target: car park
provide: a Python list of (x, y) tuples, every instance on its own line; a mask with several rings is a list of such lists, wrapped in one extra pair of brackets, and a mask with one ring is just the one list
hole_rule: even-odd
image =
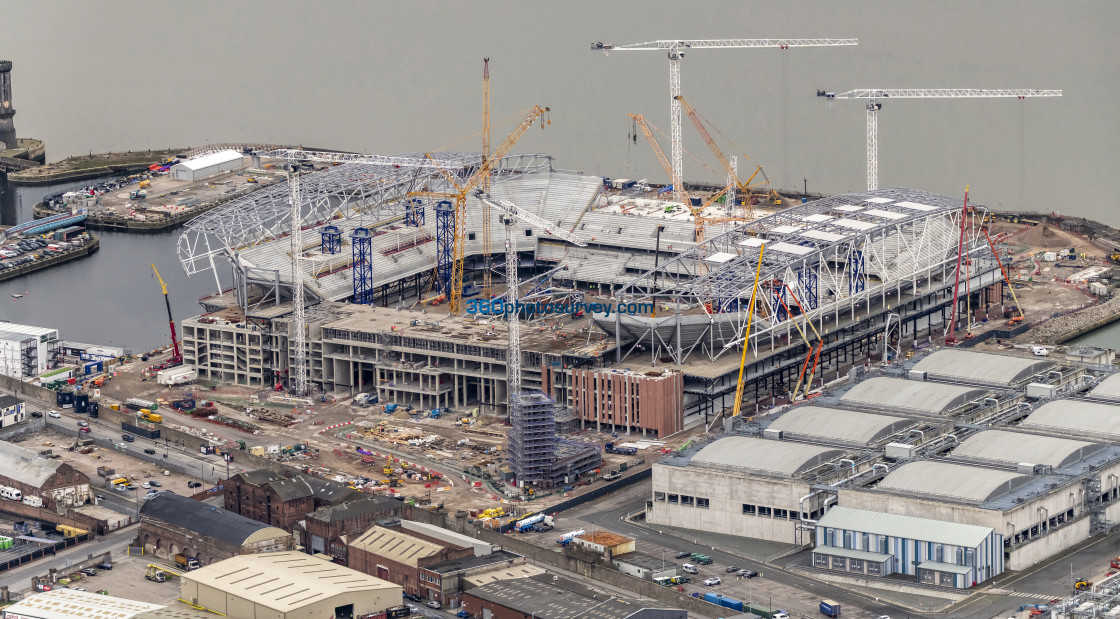
[(713, 586), (721, 584), (721, 579), (718, 577), (711, 577), (704, 580), (703, 583), (706, 586)]

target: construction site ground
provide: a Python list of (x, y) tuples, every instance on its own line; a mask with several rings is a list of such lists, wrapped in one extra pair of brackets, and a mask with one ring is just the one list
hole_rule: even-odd
[[(176, 214), (212, 202), (227, 193), (249, 187), (248, 178), (253, 178), (262, 186), (280, 179), (279, 175), (268, 174), (259, 176), (249, 174), (243, 170), (237, 170), (220, 174), (196, 181), (174, 180), (169, 173), (148, 178), (152, 186), (142, 189), (135, 183), (110, 191), (100, 196), (99, 206), (109, 212), (119, 215), (126, 215), (131, 211), (153, 210), (169, 214)], [(192, 206), (176, 206), (177, 199), (194, 198), (200, 202)], [(146, 192), (146, 197), (141, 199), (131, 199), (130, 194), (141, 190)], [(250, 160), (246, 156), (245, 163)]]
[[(212, 432), (228, 442), (245, 441), (247, 448), (277, 446), (281, 449), (302, 443), (309, 445), (310, 455), (273, 457), (327, 478), (384, 480), (382, 459), (366, 463), (356, 447), (384, 455), (390, 451), (417, 466), (441, 471), (449, 482), (433, 488), (427, 480), (403, 480), (398, 492), (405, 497), (442, 503), (449, 509), (483, 509), (502, 506), (517, 513), (540, 510), (604, 483), (600, 480), (566, 493), (560, 488), (543, 492), (535, 498), (520, 505), (486, 487), (475, 487), (464, 480), (461, 472), (474, 468), (495, 470), (505, 459), (507, 425), (497, 419), (482, 415), (467, 426), (456, 425), (476, 404), (462, 411), (452, 411), (437, 419), (413, 416), (400, 407), (392, 414), (386, 414), (381, 406), (357, 407), (349, 397), (324, 402), (314, 397), (310, 405), (279, 404), (266, 402), (274, 392), (235, 385), (202, 383), (171, 388), (158, 384), (154, 379), (140, 380), (143, 367), (166, 360), (166, 353), (143, 362), (130, 363), (101, 388), (102, 397), (121, 402), (133, 398), (162, 401), (158, 410), (168, 426), (197, 428)], [(662, 445), (653, 445), (632, 456), (604, 454), (603, 473), (619, 469), (624, 462), (632, 469), (647, 467), (660, 455), (660, 449), (675, 449), (704, 432), (702, 424), (672, 437)], [(166, 404), (190, 392), (198, 400), (211, 400), (221, 415), (259, 426), (259, 433), (240, 430), (174, 411)], [(608, 441), (631, 442), (642, 441), (640, 434), (614, 436), (605, 425), (601, 433), (591, 428), (575, 432), (571, 438), (603, 445)], [(261, 408), (271, 410), (274, 416), (288, 414), (296, 423), (286, 427), (262, 419)], [(407, 444), (408, 438), (434, 437), (430, 443), (419, 446)], [(373, 431), (384, 424), (385, 432)]]

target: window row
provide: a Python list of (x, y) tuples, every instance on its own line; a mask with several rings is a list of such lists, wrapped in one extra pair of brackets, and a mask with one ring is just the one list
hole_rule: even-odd
[(695, 507), (705, 509), (710, 508), (710, 502), (709, 498), (699, 497), (695, 497), (687, 495), (669, 494), (662, 492), (654, 492), (654, 500), (656, 501)]
[[(742, 514), (754, 516), (781, 519), (798, 519), (798, 514), (796, 510), (788, 510), (780, 508), (748, 504), (742, 504)], [(803, 514), (805, 518), (816, 519), (825, 512), (823, 508)]]

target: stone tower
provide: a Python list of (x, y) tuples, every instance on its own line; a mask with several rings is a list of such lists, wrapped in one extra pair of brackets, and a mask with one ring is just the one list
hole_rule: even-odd
[(13, 119), (15, 112), (12, 102), (11, 75), (12, 61), (0, 60), (0, 149), (7, 148), (16, 148), (16, 132), (14, 126)]

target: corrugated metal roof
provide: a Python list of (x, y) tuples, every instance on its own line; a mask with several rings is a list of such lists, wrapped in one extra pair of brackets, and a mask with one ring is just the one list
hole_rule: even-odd
[(33, 594), (4, 609), (10, 616), (33, 617), (40, 619), (127, 619), (145, 611), (163, 608), (162, 605), (146, 603), (123, 598), (112, 597), (70, 589), (56, 589), (51, 591)]
[(888, 377), (874, 377), (855, 385), (840, 399), (843, 404), (870, 407), (902, 412), (933, 414), (941, 414), (973, 401), (983, 398), (987, 392), (983, 389), (938, 383), (933, 383)]
[(767, 427), (772, 430), (779, 430), (792, 435), (820, 438), (864, 445), (874, 443), (916, 422), (911, 419), (903, 418), (807, 405), (799, 406), (784, 414)]
[(896, 490), (941, 497), (948, 497), (972, 502), (983, 503), (1010, 492), (1016, 488), (1031, 481), (1032, 477), (1014, 472), (982, 468), (945, 462), (919, 461), (903, 465), (889, 474), (876, 487), (885, 490)]
[(874, 562), (884, 562), (891, 558), (893, 555), (832, 546), (819, 546), (812, 549), (814, 553), (851, 558)]
[(184, 574), (181, 578), (233, 594), (254, 604), (285, 613), (293, 611), (340, 594), (364, 591), (401, 590), (400, 586), (297, 551), (239, 555)]
[(693, 464), (719, 466), (794, 476), (808, 469), (842, 456), (846, 452), (842, 450), (803, 444), (738, 436), (721, 438), (702, 449), (690, 460)]
[(231, 149), (211, 153), (192, 159), (184, 160), (171, 167), (176, 168), (184, 168), (192, 170), (198, 170), (243, 158), (243, 154)]
[(419, 559), (428, 557), (439, 553), (444, 548), (437, 544), (400, 532), (377, 526), (373, 526), (350, 544), (374, 554), (406, 565), (417, 566)]
[(263, 539), (291, 537), (284, 530), (247, 518), (236, 513), (216, 508), (208, 504), (168, 492), (161, 492), (152, 498), (146, 501), (140, 510), (142, 518), (153, 518), (238, 546)]
[(1096, 397), (1118, 400), (1120, 400), (1120, 373), (1117, 373), (1100, 382), (1095, 388), (1090, 391), (1089, 395)]
[(818, 520), (818, 526), (854, 531), (864, 532), (892, 537), (974, 548), (979, 546), (992, 533), (993, 529), (976, 525), (966, 524), (842, 507), (834, 507)]
[(1120, 406), (1076, 400), (1055, 400), (1047, 403), (1038, 408), (1022, 422), (1021, 426), (1064, 430), (1083, 433), (1103, 435), (1113, 438), (1120, 438)]
[(972, 567), (940, 562), (925, 561), (916, 566), (920, 569), (924, 569), (966, 575), (974, 569)]
[(60, 460), (51, 459), (41, 457), (35, 452), (6, 441), (0, 441), (0, 471), (6, 477), (39, 489), (57, 470), (64, 463)]
[(1101, 450), (1106, 449), (1106, 445), (1082, 441), (1000, 430), (991, 430), (978, 433), (970, 437), (953, 450), (952, 456), (960, 456), (1013, 464), (1018, 463), (1044, 464), (1057, 468), (1071, 465)]
[(1056, 366), (1053, 361), (1046, 359), (1008, 356), (957, 349), (943, 349), (930, 355), (916, 364), (913, 369), (917, 371), (926, 372), (928, 376), (994, 386), (1010, 386), (1024, 382), (1032, 376)]

